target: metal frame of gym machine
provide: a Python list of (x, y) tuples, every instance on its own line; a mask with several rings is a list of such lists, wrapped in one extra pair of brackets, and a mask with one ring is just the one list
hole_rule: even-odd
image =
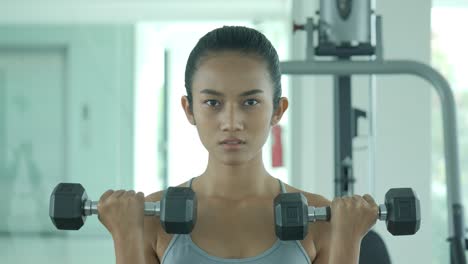
[[(352, 170), (352, 140), (356, 133), (357, 118), (366, 114), (351, 107), (351, 75), (413, 75), (421, 77), (430, 83), (436, 90), (440, 98), (442, 110), (444, 148), (446, 165), (448, 220), (449, 224), (450, 264), (467, 264), (465, 253), (466, 245), (464, 230), (465, 224), (461, 192), (457, 136), (456, 111), (453, 93), (448, 82), (438, 71), (427, 65), (416, 61), (406, 60), (384, 60), (382, 52), (381, 16), (374, 14), (371, 8), (370, 0), (355, 1), (347, 0), (321, 0), (318, 25), (314, 24), (313, 18), (308, 18), (305, 25), (294, 25), (294, 30), (301, 29), (307, 31), (306, 61), (284, 61), (280, 63), (282, 74), (299, 75), (333, 75), (335, 86), (334, 94), (335, 124), (335, 195), (340, 196), (352, 194), (354, 181)], [(357, 55), (374, 56), (372, 61), (351, 61), (350, 57)], [(321, 56), (332, 56), (338, 59), (334, 61), (314, 61), (314, 55)], [(371, 21), (375, 21), (375, 48), (371, 42)], [(319, 46), (314, 47), (314, 30), (318, 31)]]

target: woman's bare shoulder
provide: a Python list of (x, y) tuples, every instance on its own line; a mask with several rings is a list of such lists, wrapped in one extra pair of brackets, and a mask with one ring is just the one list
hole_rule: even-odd
[(323, 196), (321, 195), (308, 192), (298, 189), (287, 184), (285, 184), (287, 193), (288, 192), (299, 192), (303, 194), (307, 199), (308, 201), (308, 205), (312, 206), (319, 207), (329, 206), (331, 203), (331, 201), (327, 199)]
[[(152, 256), (149, 259), (155, 258), (159, 261), (155, 263), (160, 263), (160, 257), (157, 253), (158, 238), (158, 234), (161, 234), (161, 228), (160, 224), (159, 217), (153, 217), (145, 216), (144, 219), (144, 230), (145, 252), (145, 256)], [(152, 193), (149, 195), (145, 196), (145, 202), (156, 202), (160, 201), (163, 195), (164, 190)]]
[[(172, 237), (172, 235), (166, 233), (162, 228), (160, 222), (159, 217), (144, 217), (145, 240), (147, 245), (151, 245), (151, 249), (157, 256), (161, 260), (164, 253)], [(150, 194), (145, 197), (145, 202), (157, 202), (162, 200), (165, 190), (161, 190)], [(179, 187), (183, 187), (187, 186), (187, 181), (177, 186)]]
[[(148, 202), (156, 202), (161, 201), (162, 198), (164, 194), (165, 190), (161, 190), (150, 194), (145, 197), (145, 201)], [(184, 187), (188, 186), (188, 181), (176, 186), (179, 187)]]
[[(148, 228), (152, 229), (154, 229), (150, 231), (154, 231), (157, 232), (160, 227), (160, 224), (159, 217), (145, 217), (145, 226), (148, 222)], [(162, 200), (165, 190), (161, 190), (150, 194), (145, 197), (145, 202), (159, 202)], [(180, 187), (187, 186), (187, 182), (185, 182), (177, 186)]]
[[(308, 228), (309, 232), (305, 240), (312, 240), (316, 254), (316, 257), (320, 255), (322, 250), (328, 248), (329, 242), (330, 244), (331, 226), (329, 222), (316, 221), (318, 222), (310, 223)], [(289, 185), (286, 185), (286, 192), (300, 192), (305, 196), (308, 201), (308, 206), (321, 207), (331, 206), (331, 201), (321, 195), (308, 192), (298, 189)]]

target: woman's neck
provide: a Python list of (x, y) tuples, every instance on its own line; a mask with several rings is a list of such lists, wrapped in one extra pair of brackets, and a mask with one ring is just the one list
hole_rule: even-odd
[(232, 200), (240, 200), (244, 198), (255, 196), (263, 196), (273, 194), (275, 194), (279, 184), (272, 185), (272, 181), (274, 178), (270, 176), (263, 165), (261, 158), (259, 160), (255, 160), (239, 165), (228, 165), (209, 159), (207, 168), (203, 174), (195, 180), (197, 188), (197, 194), (214, 197), (224, 198)]

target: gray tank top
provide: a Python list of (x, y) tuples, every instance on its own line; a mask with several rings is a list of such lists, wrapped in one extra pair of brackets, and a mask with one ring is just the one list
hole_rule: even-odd
[[(277, 239), (273, 246), (257, 256), (237, 259), (227, 259), (214, 256), (211, 255), (196, 245), (192, 240), (190, 234), (174, 234), (162, 258), (161, 264), (184, 264), (188, 263), (199, 264), (239, 263), (252, 264), (281, 264), (285, 263), (306, 264), (310, 264), (311, 262), (307, 253), (299, 241), (284, 241)], [(278, 179), (281, 187), (281, 192), (285, 194), (286, 190), (284, 184)], [(192, 185), (193, 177), (188, 184), (190, 188)]]

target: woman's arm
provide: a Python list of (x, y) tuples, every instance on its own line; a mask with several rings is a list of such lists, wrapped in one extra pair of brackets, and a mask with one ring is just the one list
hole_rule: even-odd
[(109, 190), (102, 195), (98, 204), (98, 217), (101, 222), (108, 230), (112, 236), (114, 245), (116, 260), (116, 264), (147, 264), (158, 263), (155, 251), (153, 245), (157, 237), (155, 219), (154, 217), (144, 217), (144, 202), (149, 200), (150, 197), (145, 198), (141, 192), (119, 190), (119, 191)]
[[(160, 264), (160, 261), (157, 255), (157, 252), (158, 232), (161, 232), (161, 228), (160, 222), (158, 217), (144, 217), (144, 256), (146, 264)], [(145, 198), (145, 202), (157, 202), (161, 200), (163, 195), (164, 191), (160, 191), (150, 195)]]
[(114, 244), (116, 259), (117, 264), (135, 263), (137, 264), (141, 263), (148, 264), (160, 264), (159, 260), (155, 251), (156, 245), (156, 239), (157, 235), (156, 231), (154, 218), (150, 217), (145, 217), (144, 222), (144, 229), (143, 233), (136, 233), (132, 236), (128, 236), (127, 238), (114, 238)]
[(144, 264), (149, 262), (145, 262), (145, 256), (144, 251), (145, 245), (143, 235), (143, 233), (136, 232), (138, 233), (128, 235), (125, 237), (113, 237), (116, 260), (116, 264), (128, 264), (132, 263), (137, 264)]
[(331, 204), (332, 211), (332, 215), (330, 223), (323, 225), (317, 244), (317, 255), (314, 264), (359, 264), (360, 247), (362, 239), (368, 231), (377, 221), (378, 207), (370, 196), (366, 195), (363, 197), (357, 196), (342, 198), (335, 198)]
[(359, 259), (361, 239), (345, 237), (341, 237), (337, 235), (332, 237), (330, 245), (330, 250), (329, 259), (327, 263), (331, 264), (346, 263), (359, 264)]
[[(351, 239), (343, 237), (337, 236), (321, 237), (321, 246), (318, 246), (317, 255), (313, 263), (316, 264), (333, 264), (337, 263), (342, 264), (358, 264), (359, 262), (360, 245), (361, 241), (360, 239)], [(324, 230), (324, 236), (325, 235), (332, 235), (330, 234), (325, 234), (326, 232), (330, 232)]]

